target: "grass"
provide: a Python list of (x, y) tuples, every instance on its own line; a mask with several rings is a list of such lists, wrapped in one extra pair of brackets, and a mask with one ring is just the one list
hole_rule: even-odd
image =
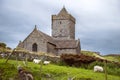
[(104, 58), (110, 61), (120, 62), (120, 56), (104, 56)]
[[(77, 78), (74, 80), (105, 80), (105, 76), (104, 73), (96, 73), (92, 71), (94, 70), (88, 70), (80, 68), (71, 67), (65, 66), (59, 66), (55, 64), (43, 65), (42, 70), (42, 72), (41, 72), (40, 71), (40, 66), (39, 64), (35, 64), (32, 62), (28, 62), (28, 66), (27, 69), (32, 72), (35, 79), (36, 80), (40, 80), (40, 74), (40, 73), (42, 73), (42, 78), (41, 80), (46, 80), (46, 76), (49, 74), (51, 77), (50, 76), (51, 80), (67, 80), (68, 77), (73, 77)], [(1, 77), (4, 77), (4, 80), (7, 80), (7, 78), (14, 77), (17, 73), (17, 68), (16, 68), (18, 64), (20, 64), (24, 66), (22, 62), (22, 61), (15, 62), (17, 61), (13, 60), (9, 60), (7, 65), (8, 65), (10, 66), (6, 66), (6, 64), (2, 64), (5, 62), (5, 59), (0, 59), (0, 69), (3, 70), (2, 68), (3, 68), (7, 69), (1, 74), (5, 74)], [(108, 80), (120, 80), (120, 76), (110, 75), (108, 75)], [(5, 76), (6, 75), (8, 76)]]
[(109, 56), (111, 55), (105, 56), (99, 55), (94, 52), (90, 51), (86, 51), (82, 50), (81, 53), (85, 55), (97, 57), (103, 59), (105, 59), (109, 61), (120, 62), (120, 56)]
[(82, 50), (81, 53), (85, 55), (92, 56), (96, 56), (96, 54), (98, 57), (98, 54), (95, 53), (95, 52)]

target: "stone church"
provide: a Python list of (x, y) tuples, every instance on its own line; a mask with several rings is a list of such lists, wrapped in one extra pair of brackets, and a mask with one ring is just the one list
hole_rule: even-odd
[(52, 15), (52, 36), (50, 36), (42, 32), (36, 28), (36, 25), (34, 29), (27, 37), (22, 43), (20, 40), (20, 44), (19, 42), (18, 47), (23, 48), (30, 51), (37, 52), (54, 53), (52, 54), (58, 55), (66, 53), (68, 54), (71, 53), (76, 54), (80, 53), (81, 49), (80, 42), (79, 38), (78, 40), (75, 40), (75, 19), (72, 15), (68, 13), (66, 9), (63, 7), (61, 11), (56, 15)]

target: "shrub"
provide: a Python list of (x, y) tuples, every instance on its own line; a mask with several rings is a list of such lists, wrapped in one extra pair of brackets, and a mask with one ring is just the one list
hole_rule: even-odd
[(0, 43), (0, 47), (5, 48), (6, 48), (6, 44), (4, 43)]
[(12, 50), (12, 48), (8, 47), (7, 48), (8, 50)]
[(70, 66), (83, 67), (85, 67), (86, 68), (88, 64), (92, 63), (92, 62), (96, 61), (96, 58), (91, 56), (87, 56), (82, 54), (62, 54), (61, 57), (60, 57), (62, 62), (65, 63)]

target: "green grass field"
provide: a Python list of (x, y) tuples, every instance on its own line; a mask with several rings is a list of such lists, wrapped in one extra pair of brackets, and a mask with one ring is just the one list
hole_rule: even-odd
[[(32, 72), (35, 80), (66, 80), (69, 78), (67, 77), (75, 77), (75, 80), (105, 80), (105, 76), (104, 73), (93, 72), (93, 70), (88, 70), (80, 68), (71, 67), (65, 66), (59, 66), (55, 64), (44, 65), (42, 66), (42, 70), (40, 73), (40, 64), (34, 64), (33, 62), (29, 62), (26, 64), (28, 64), (26, 68), (28, 71)], [(22, 62), (23, 61), (18, 61), (18, 62), (14, 60), (9, 60), (7, 64), (2, 64), (5, 63), (5, 59), (0, 59), (0, 74), (3, 79), (3, 80), (7, 80), (12, 77), (13, 78), (16, 74), (17, 76), (17, 65), (19, 64), (23, 66), (24, 66)], [(120, 80), (120, 76), (110, 75), (108, 75), (108, 80)], [(47, 79), (46, 76), (48, 74), (50, 75), (50, 79)], [(42, 79), (40, 77), (42, 74)]]

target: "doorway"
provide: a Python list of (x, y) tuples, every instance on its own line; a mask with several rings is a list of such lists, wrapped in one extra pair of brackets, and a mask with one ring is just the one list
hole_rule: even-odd
[(32, 50), (33, 52), (37, 52), (37, 44), (35, 42), (32, 46)]

